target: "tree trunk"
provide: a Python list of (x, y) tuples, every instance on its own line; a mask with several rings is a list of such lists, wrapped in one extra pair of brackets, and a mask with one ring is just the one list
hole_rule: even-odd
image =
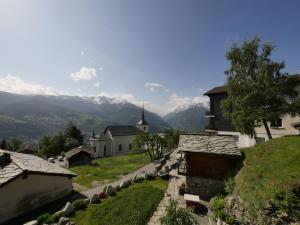
[(268, 136), (269, 140), (272, 139), (272, 136), (268, 125), (266, 120), (264, 119), (263, 118), (263, 123)]

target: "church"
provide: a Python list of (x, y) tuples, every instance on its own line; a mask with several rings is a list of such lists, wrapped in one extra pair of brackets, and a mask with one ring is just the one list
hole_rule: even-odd
[(93, 134), (93, 135), (90, 139), (90, 144), (94, 152), (94, 157), (96, 158), (108, 156), (118, 155), (131, 153), (133, 149), (133, 141), (136, 136), (138, 132), (149, 132), (149, 125), (145, 119), (144, 106), (141, 113), (141, 120), (138, 122), (136, 127), (128, 125), (107, 126), (105, 130), (101, 133), (97, 135)]

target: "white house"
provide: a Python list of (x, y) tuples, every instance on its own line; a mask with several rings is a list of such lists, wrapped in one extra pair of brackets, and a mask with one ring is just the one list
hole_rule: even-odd
[(118, 155), (131, 153), (133, 149), (133, 141), (139, 131), (142, 132), (148, 132), (149, 126), (145, 119), (144, 112), (144, 107), (141, 114), (141, 120), (137, 123), (137, 127), (129, 126), (130, 125), (107, 126), (104, 132), (97, 135), (93, 135), (90, 139), (90, 144), (94, 151), (94, 157), (98, 158), (99, 157)]
[[(212, 89), (205, 93), (210, 99), (210, 111), (205, 114), (209, 119), (209, 123), (206, 128), (206, 131), (215, 133), (219, 135), (232, 135), (235, 139), (237, 143), (238, 147), (249, 147), (269, 139), (264, 126), (259, 126), (255, 128), (256, 136), (255, 138), (251, 138), (250, 136), (244, 135), (236, 131), (234, 127), (230, 121), (224, 118), (220, 106), (223, 99), (227, 98), (228, 94), (227, 93), (226, 86), (220, 86)], [(268, 122), (273, 139), (274, 138), (290, 135), (300, 135), (300, 116), (293, 117), (287, 114), (275, 121)], [(295, 90), (298, 91), (300, 98), (300, 75), (296, 74), (291, 76), (299, 80), (295, 84)]]
[(72, 177), (76, 176), (75, 174), (36, 156), (32, 155), (0, 150), (0, 224), (35, 209), (66, 196), (72, 192)]

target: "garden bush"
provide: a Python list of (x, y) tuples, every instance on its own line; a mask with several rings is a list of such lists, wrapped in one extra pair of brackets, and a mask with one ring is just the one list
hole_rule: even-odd
[(169, 204), (166, 209), (166, 214), (160, 219), (161, 225), (193, 225), (197, 224), (197, 223), (190, 210), (179, 207), (177, 202), (175, 200), (171, 199)]
[(72, 206), (73, 206), (75, 210), (82, 210), (86, 208), (88, 203), (83, 199), (79, 199), (75, 200), (72, 204)]

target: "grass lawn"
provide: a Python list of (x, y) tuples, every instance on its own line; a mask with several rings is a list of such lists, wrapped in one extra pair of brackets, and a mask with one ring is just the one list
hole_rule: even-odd
[(246, 148), (244, 151), (246, 158), (244, 162), (244, 166), (241, 170), (236, 178), (236, 190), (241, 197), (249, 203), (250, 208), (254, 213), (256, 209), (261, 209), (266, 206), (268, 201), (271, 197), (271, 192), (276, 188), (280, 188), (287, 191), (300, 187), (300, 137), (295, 136), (291, 137), (277, 138), (250, 148)]
[(77, 211), (74, 217), (70, 218), (78, 225), (87, 225), (85, 224), (94, 225), (144, 225), (150, 218), (157, 207), (159, 203), (164, 196), (164, 193), (167, 187), (168, 182), (164, 180), (156, 178), (158, 179), (151, 181), (146, 180), (142, 183), (134, 184), (125, 189), (124, 189), (117, 193), (117, 195), (104, 200), (99, 204), (90, 205), (85, 211)]
[(102, 158), (93, 160), (92, 165), (88, 165), (78, 166), (70, 168), (71, 171), (75, 172), (78, 176), (73, 181), (85, 187), (92, 187), (92, 181), (102, 182), (106, 181), (106, 183), (117, 180), (120, 175), (125, 175), (145, 165), (150, 162), (150, 157), (146, 154), (142, 153), (140, 154), (133, 154), (118, 156)]

